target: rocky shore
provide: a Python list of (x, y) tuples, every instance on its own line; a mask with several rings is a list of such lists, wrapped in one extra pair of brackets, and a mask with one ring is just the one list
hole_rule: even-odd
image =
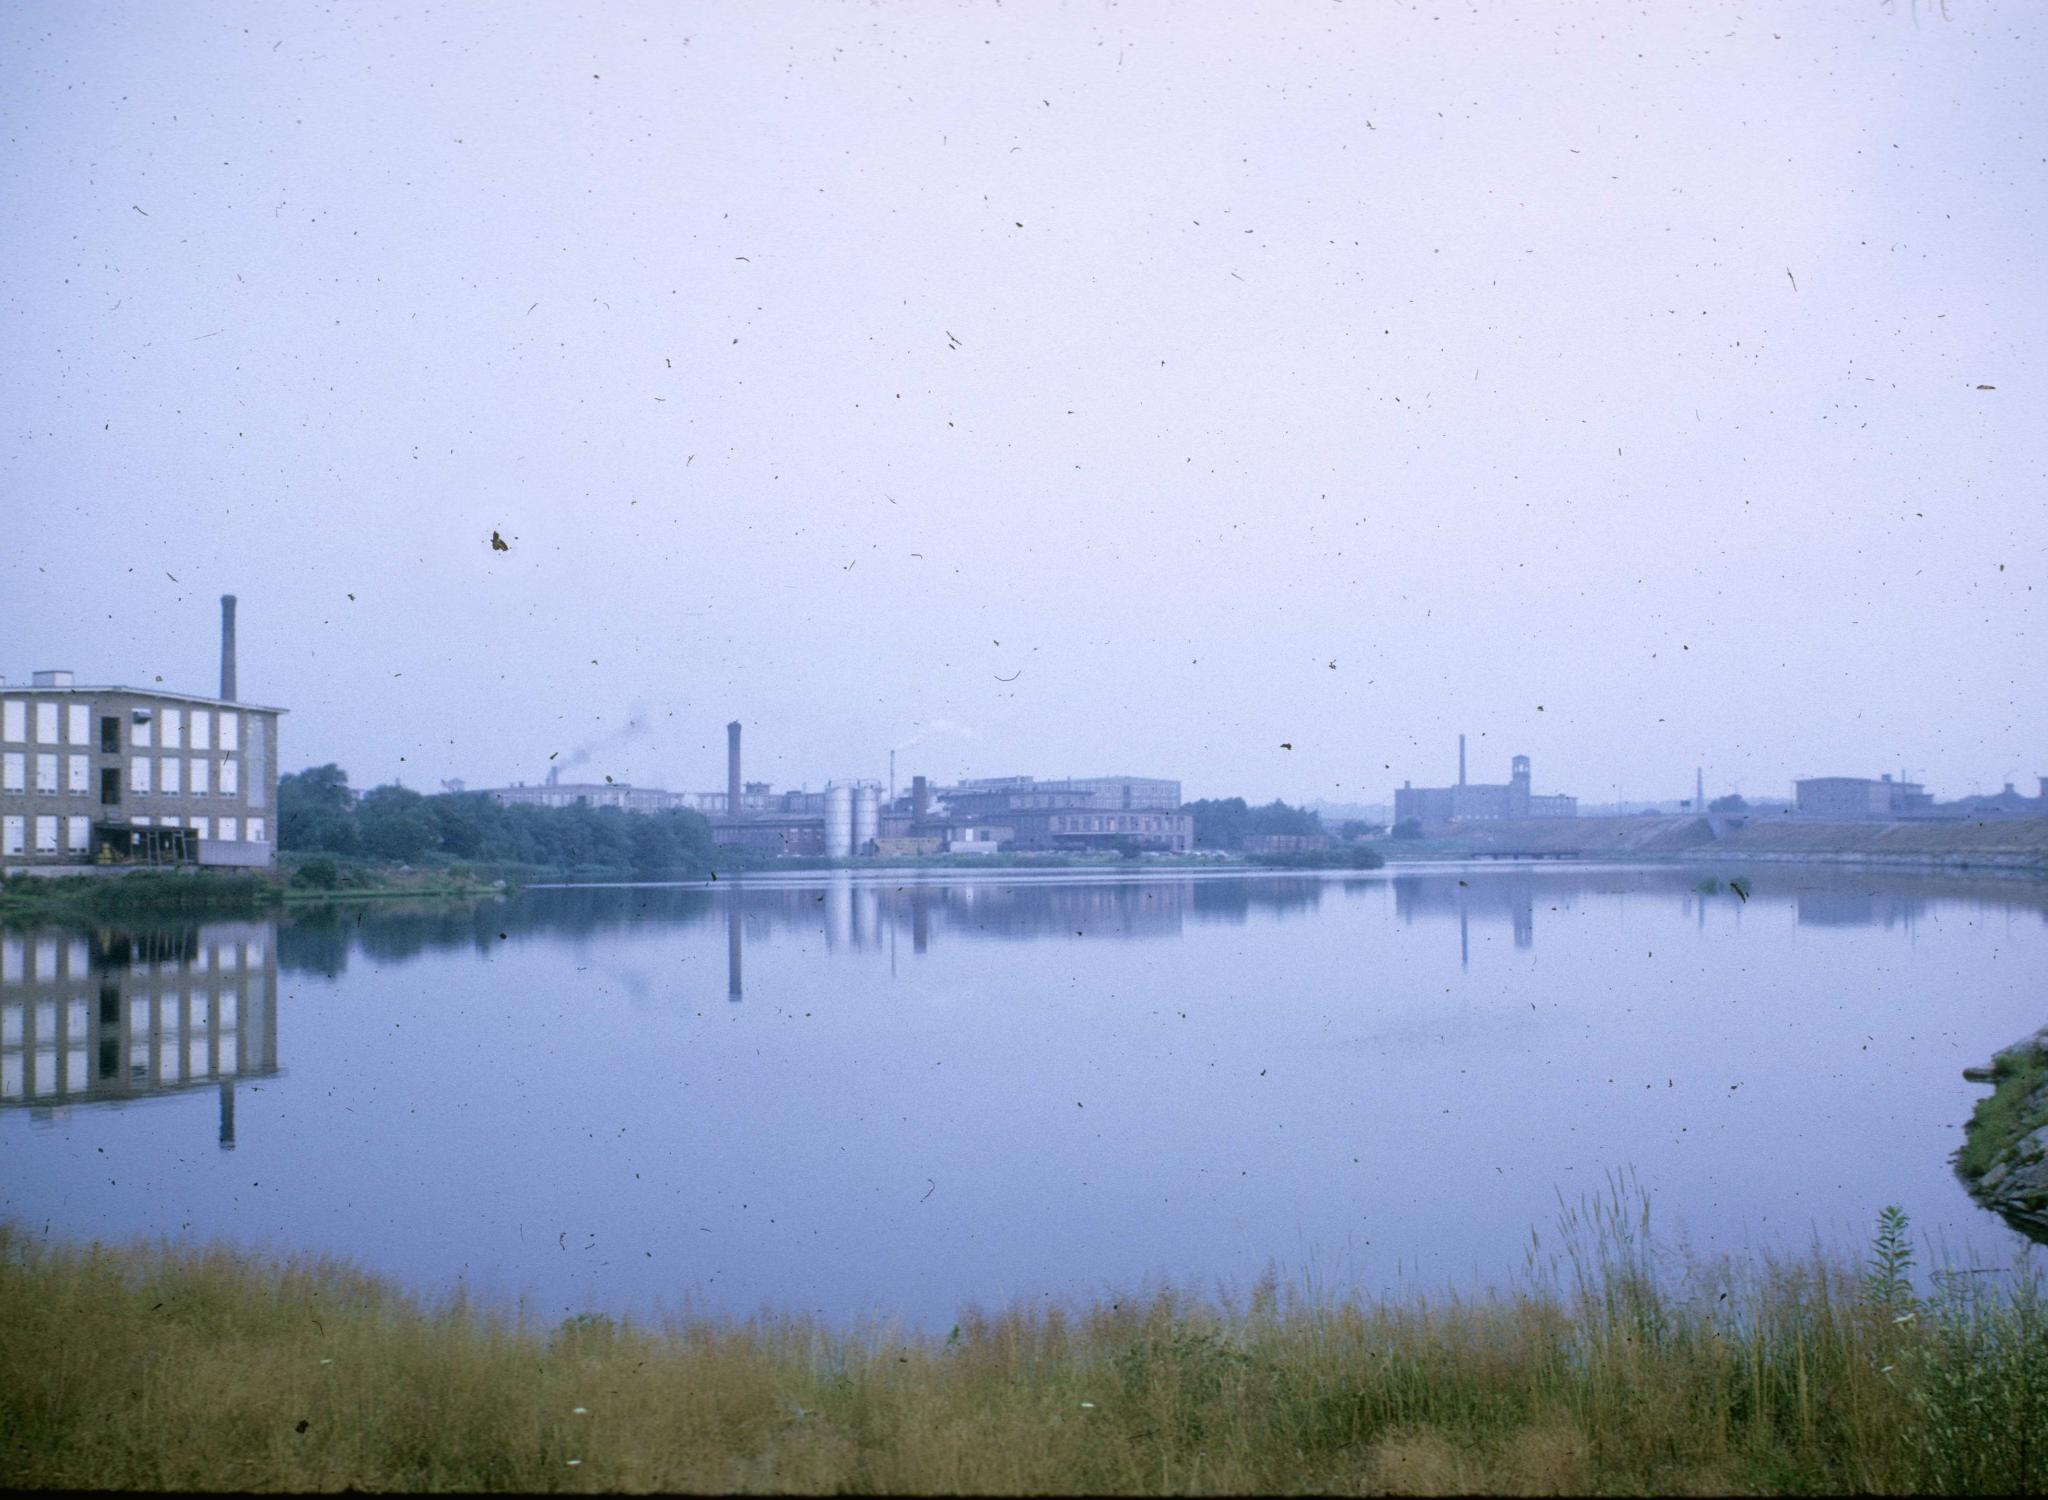
[(2029, 1038), (1999, 1053), (1988, 1067), (1965, 1069), (1965, 1078), (1992, 1085), (1993, 1093), (1979, 1103), (1966, 1129), (1965, 1145), (1957, 1154), (1956, 1170), (1974, 1199), (2038, 1243), (2048, 1243), (2048, 1026)]

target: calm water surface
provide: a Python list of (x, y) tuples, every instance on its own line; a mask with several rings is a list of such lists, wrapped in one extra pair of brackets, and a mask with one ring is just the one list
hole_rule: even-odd
[(342, 1256), (426, 1293), (464, 1286), (553, 1317), (581, 1311), (809, 1312), (841, 1324), (883, 1316), (943, 1329), (964, 1305), (1087, 1296), (1157, 1281), (1243, 1287), (1268, 1268), (1370, 1292), (1483, 1288), (1518, 1275), (1531, 1230), (1623, 1170), (1648, 1190), (1663, 1242), (1700, 1251), (1862, 1246), (1879, 1207), (1897, 1201), (1953, 1260), (2008, 1266), (2025, 1242), (1967, 1200), (1947, 1163), (1978, 1090), (1959, 1072), (2048, 1020), (2048, 886), (1791, 868), (1749, 872), (1751, 897), (1697, 891), (1702, 869), (1434, 867), (1361, 876), (815, 875), (711, 886), (537, 890), (471, 913), (352, 908), (273, 922), (5, 934), (0, 954), (0, 1214), (53, 1241), (155, 1237)]

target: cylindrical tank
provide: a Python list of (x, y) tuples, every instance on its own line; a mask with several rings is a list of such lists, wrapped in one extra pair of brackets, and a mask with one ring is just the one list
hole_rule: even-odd
[(840, 783), (829, 784), (826, 793), (825, 820), (825, 855), (832, 858), (847, 858), (851, 856), (853, 844), (853, 787)]
[(878, 837), (880, 792), (877, 786), (863, 783), (854, 788), (852, 816), (852, 852), (857, 855), (867, 853), (869, 844)]

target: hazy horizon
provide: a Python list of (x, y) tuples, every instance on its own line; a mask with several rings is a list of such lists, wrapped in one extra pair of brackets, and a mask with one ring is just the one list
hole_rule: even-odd
[(1784, 796), (1794, 776), (1908, 774), (1947, 798), (2048, 774), (2041, 640), (2048, 430), (2040, 388), (2048, 13), (1991, 3), (1654, 7), (1466, 4), (666, 6), (378, 12), (195, 1), (136, 10), (22, 3), (0, 15), (0, 116), (9, 211), (0, 223), (0, 493), (26, 542), (0, 555), (1, 672), (213, 692), (220, 593), (239, 596), (241, 696), (283, 708), (283, 769), (337, 761), (358, 785), (533, 782), (588, 749), (578, 773), (688, 791), (723, 787), (725, 722), (745, 722), (748, 777), (787, 785), (896, 773), (1177, 776), (1188, 795), (1386, 803), (1394, 787), (1452, 782), (1461, 730), (1480, 783), (1530, 754), (1537, 788), (1600, 802), (1725, 793)]

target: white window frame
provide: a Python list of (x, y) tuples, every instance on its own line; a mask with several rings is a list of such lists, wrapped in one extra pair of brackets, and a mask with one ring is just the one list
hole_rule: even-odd
[(36, 733), (37, 744), (58, 744), (58, 705), (53, 702), (44, 701), (36, 704)]
[(130, 735), (131, 745), (136, 748), (152, 748), (154, 743), (154, 729), (152, 717), (137, 718), (131, 713)]
[(252, 817), (246, 820), (245, 837), (247, 842), (259, 844), (267, 843), (267, 823), (263, 817)]
[(188, 729), (188, 748), (199, 751), (212, 749), (211, 722), (211, 714), (206, 710), (194, 709), (190, 713)]
[(172, 749), (182, 748), (183, 732), (183, 712), (179, 708), (167, 708), (161, 711), (161, 733), (160, 737), (161, 748)]
[(164, 795), (180, 795), (182, 790), (182, 763), (178, 757), (165, 757), (159, 762), (158, 773), (159, 791)]
[(26, 822), (24, 817), (19, 815), (7, 815), (0, 818), (0, 854), (11, 855), (22, 855), (26, 853)]
[(74, 753), (68, 756), (66, 791), (72, 795), (91, 795), (91, 758), (88, 754)]
[(12, 743), (25, 743), (27, 739), (27, 726), (26, 701), (18, 699), (7, 699), (0, 703), (0, 737)]
[(204, 817), (193, 817), (188, 819), (188, 825), (191, 830), (197, 833), (198, 837), (203, 840), (210, 839), (210, 820)]
[(217, 748), (223, 751), (233, 752), (239, 750), (239, 714), (231, 711), (221, 711), (218, 716)]
[(70, 851), (76, 853), (86, 853), (90, 851), (91, 839), (91, 821), (89, 817), (73, 815), (66, 818), (66, 843)]
[(210, 769), (211, 763), (205, 759), (194, 758), (189, 763), (188, 795), (196, 797), (206, 797), (212, 795)]
[(224, 817), (217, 820), (217, 836), (221, 841), (239, 842), (239, 827), (237, 819), (230, 817)]
[(146, 756), (133, 756), (130, 760), (128, 791), (132, 794), (145, 795), (152, 793), (151, 758)]
[(239, 796), (239, 761), (233, 757), (220, 761), (218, 768), (218, 791), (221, 796)]
[(89, 744), (91, 725), (91, 705), (82, 703), (67, 704), (67, 739), (70, 744), (81, 746)]
[(39, 854), (54, 854), (59, 852), (58, 833), (58, 818), (53, 815), (38, 815), (35, 819), (35, 852)]
[(59, 768), (59, 756), (52, 752), (37, 752), (35, 766), (35, 790), (40, 794), (56, 795), (60, 791)]
[(23, 794), (26, 790), (26, 769), (27, 757), (23, 752), (10, 751), (0, 755), (0, 791)]

